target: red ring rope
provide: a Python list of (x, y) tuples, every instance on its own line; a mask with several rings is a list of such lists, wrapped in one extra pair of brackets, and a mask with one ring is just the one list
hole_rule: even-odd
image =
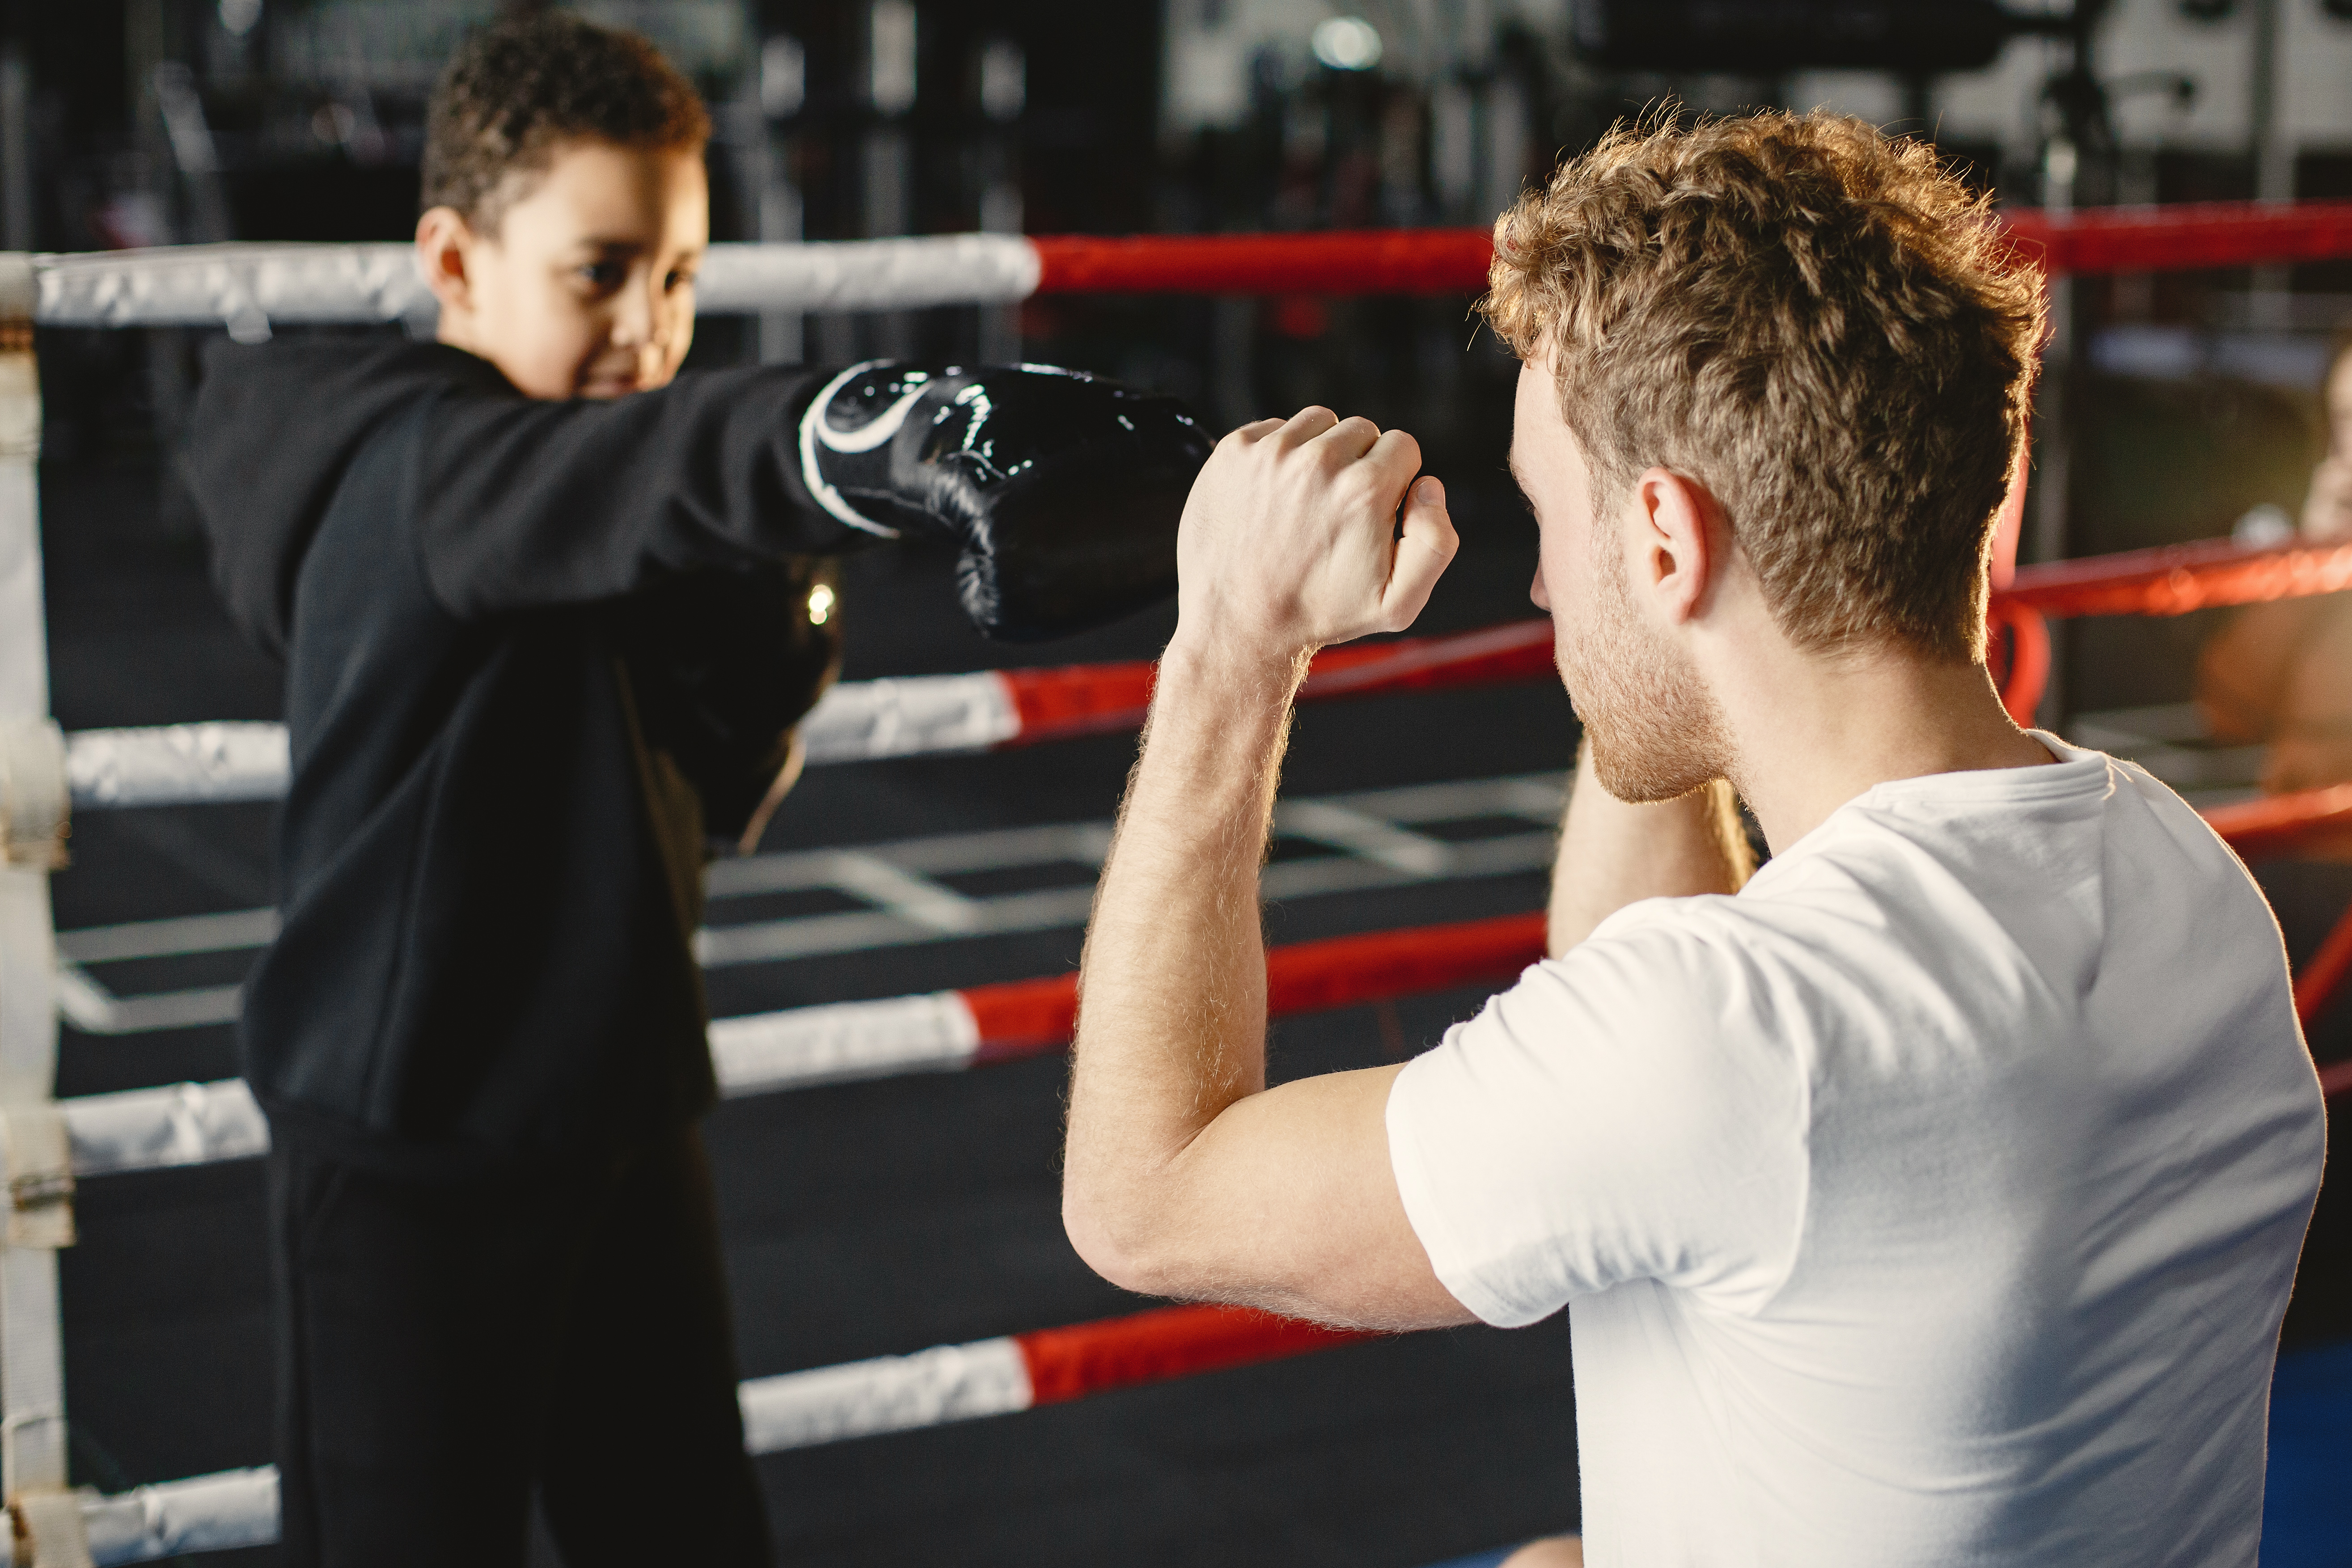
[[(1486, 289), (1492, 241), (1485, 229), (1333, 231), (1286, 234), (1032, 237), (1040, 265), (1037, 294), (1175, 292), (1192, 294), (1434, 294), (1479, 292)], [(2004, 212), (2000, 218), (2020, 253), (2055, 275), (2192, 269), (2352, 257), (2352, 201), (2294, 203), (2222, 203), (2080, 210), (2060, 216), (2032, 208)]]
[[(1307, 701), (1405, 690), (1456, 688), (1531, 679), (1553, 675), (1551, 622), (1533, 618), (1461, 634), (1347, 645), (1325, 649), (1316, 657), (1299, 697)], [(1147, 714), (1155, 666), (1149, 660), (998, 671), (1013, 698), (1021, 729), (1003, 745), (1021, 745), (1085, 734), (1137, 729)]]
[[(1404, 997), (1454, 986), (1507, 980), (1544, 955), (1545, 915), (1537, 912), (1346, 936), (1275, 947), (1267, 952), (1267, 1011), (1271, 1017)], [(1073, 973), (976, 986), (959, 993), (974, 1019), (980, 1040), (973, 1065), (1054, 1052), (1067, 1043), (1076, 1028), (1078, 975)]]
[(1279, 1359), (1373, 1337), (1364, 1331), (1339, 1330), (1246, 1309), (1218, 1306), (1178, 1306), (1013, 1336), (1028, 1373), (1034, 1405), (1059, 1403), (1102, 1392)]
[(1169, 291), (1195, 294), (1307, 293), (1320, 294), (1477, 292), (1485, 288), (1492, 239), (1483, 228), (1201, 236), (1032, 237), (1041, 266), (1038, 294)]
[[(2173, 616), (2204, 608), (2313, 595), (2352, 588), (2352, 543), (2251, 548), (2221, 540), (2018, 568), (2011, 584), (1991, 594), (1989, 616), (2015, 639), (2002, 697), (2019, 723), (2029, 722), (2049, 668), (2049, 642), (2042, 618), (2127, 615)], [(1554, 672), (1551, 623), (1538, 617), (1462, 634), (1332, 647), (1318, 654), (1301, 696), (1306, 700), (1411, 689), (1457, 688), (1550, 678)], [(1139, 727), (1148, 709), (1154, 666), (1141, 660), (1000, 671), (1020, 715), (1021, 731), (1005, 744), (1021, 744)]]
[(2273, 601), (2336, 592), (2352, 586), (2352, 543), (2301, 544), (2252, 550), (2226, 539), (2020, 567), (2010, 584), (1992, 595), (1995, 605), (2021, 607), (2056, 617), (2134, 615), (2175, 616), (2203, 608)]

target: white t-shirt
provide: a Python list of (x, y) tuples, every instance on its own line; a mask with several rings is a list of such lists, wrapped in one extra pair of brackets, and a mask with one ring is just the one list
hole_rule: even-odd
[(2260, 1529), (2268, 1386), (2277, 1331), (2322, 1168), (2326, 1111), (2295, 1017), (2278, 927), (2242, 864), (2184, 803), (2138, 768), (2041, 736), (2057, 764), (1906, 779), (1870, 789), (1765, 867), (1738, 895), (1647, 900), (1620, 910), (1565, 957), (1541, 963), (1400, 1076), (1386, 1109), (1392, 1163), (1408, 1215), (1443, 1283), (1485, 1321), (1522, 1326), (1571, 1303), (1586, 1553), (1596, 1568), (1904, 1568), (1907, 1565), (2254, 1564)]

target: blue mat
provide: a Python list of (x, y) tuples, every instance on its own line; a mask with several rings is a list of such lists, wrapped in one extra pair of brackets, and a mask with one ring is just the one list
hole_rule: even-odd
[[(2280, 1357), (2273, 1381), (2262, 1556), (2264, 1568), (2352, 1568), (2352, 1342), (2298, 1351)], [(1513, 1549), (1508, 1547), (1430, 1564), (1428, 1568), (1496, 1568)]]
[(2352, 1342), (2298, 1351), (2280, 1357), (2273, 1381), (2262, 1558), (2265, 1568), (2352, 1568)]

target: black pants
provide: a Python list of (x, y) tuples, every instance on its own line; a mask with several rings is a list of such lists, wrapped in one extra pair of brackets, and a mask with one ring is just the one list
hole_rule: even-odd
[(279, 1361), (279, 1453), (285, 1560), (293, 1568), (521, 1568), (534, 1490), (568, 1568), (673, 1563), (706, 1568), (761, 1568), (772, 1560), (764, 1508), (742, 1441), (730, 1324), (709, 1179), (698, 1134), (688, 1128), (586, 1175), (441, 1186), (396, 1181), (284, 1149), (269, 1156)]

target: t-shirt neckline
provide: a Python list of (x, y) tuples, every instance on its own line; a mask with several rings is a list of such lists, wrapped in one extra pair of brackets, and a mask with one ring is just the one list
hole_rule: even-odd
[(2112, 788), (2111, 759), (2100, 752), (2078, 747), (2038, 728), (2021, 732), (2044, 747), (2054, 760), (2048, 763), (2011, 767), (1961, 770), (1882, 781), (1845, 801), (1788, 847), (1777, 851), (1759, 874), (1797, 855), (1843, 819), (1875, 805), (1916, 805), (1925, 799), (1958, 797), (1975, 804), (2001, 798), (2022, 804), (2042, 804), (2096, 790), (2102, 795)]

